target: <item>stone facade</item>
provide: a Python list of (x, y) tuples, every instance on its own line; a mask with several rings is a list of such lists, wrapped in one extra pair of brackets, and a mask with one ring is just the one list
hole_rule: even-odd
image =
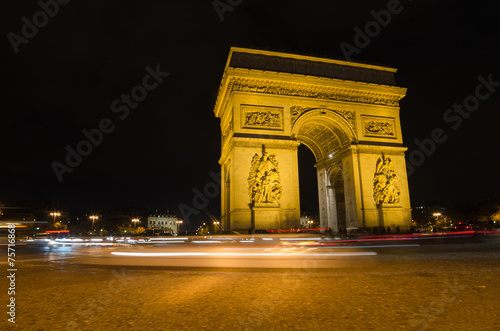
[(304, 229), (308, 229), (311, 228), (311, 224), (308, 222), (312, 221), (312, 218), (309, 216), (305, 215), (301, 215), (300, 220), (300, 228)]
[(162, 230), (163, 232), (175, 234), (177, 233), (177, 225), (178, 217), (173, 214), (154, 214), (148, 216), (148, 220), (147, 229)]
[(320, 227), (334, 229), (380, 226), (405, 228), (411, 225), (411, 213), (404, 154), (406, 149), (403, 145), (399, 115), (399, 100), (405, 96), (406, 89), (395, 86), (394, 76), (397, 69), (296, 55), (232, 47), (225, 70), (214, 111), (215, 115), (221, 119), (222, 145), (220, 162), (222, 169), (222, 186), (221, 217), (223, 229), (241, 231), (277, 228), (298, 228), (300, 224), (300, 210), (297, 155), (297, 146), (305, 144), (315, 154), (320, 206)]

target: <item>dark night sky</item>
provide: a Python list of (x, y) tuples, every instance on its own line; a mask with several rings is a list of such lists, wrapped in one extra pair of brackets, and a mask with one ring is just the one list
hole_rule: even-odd
[[(47, 198), (70, 210), (83, 211), (112, 206), (135, 206), (173, 210), (182, 202), (190, 205), (195, 187), (202, 189), (210, 180), (209, 171), (217, 172), (220, 149), (220, 123), (213, 113), (214, 103), (230, 46), (238, 46), (344, 59), (339, 45), (342, 41), (353, 44), (355, 26), (362, 28), (372, 19), (369, 11), (387, 9), (387, 1), (298, 1), (244, 0), (220, 22), (211, 1), (73, 1), (59, 8), (59, 13), (15, 54), (6, 35), (11, 31), (20, 35), (23, 15), (30, 19), (40, 8), (36, 1), (11, 1), (3, 7), (1, 20), (2, 42), (2, 90), (0, 123), (1, 163), (0, 202), (35, 200)], [(449, 138), (409, 177), (411, 204), (434, 200), (452, 203), (500, 197), (498, 169), (500, 164), (499, 129), (500, 87), (455, 131), (443, 119), (443, 112), (474, 92), (480, 75), (500, 81), (500, 47), (498, 6), (496, 1), (471, 1), (401, 0), (403, 9), (360, 53), (352, 56), (352, 60), (398, 68), (397, 84), (408, 88), (407, 96), (401, 101), (401, 117), (404, 142), (410, 152), (417, 148), (413, 140), (429, 138), (434, 128), (444, 128)], [(59, 183), (51, 167), (53, 161), (64, 162), (66, 145), (74, 147), (83, 137), (81, 130), (96, 128), (102, 118), (111, 118), (117, 129), (105, 136), (102, 143)], [(170, 74), (124, 121), (111, 111), (111, 102), (141, 82), (146, 73), (145, 67), (157, 65)], [(302, 202), (304, 210), (315, 210), (314, 200), (305, 197), (317, 194), (311, 153), (301, 148), (300, 167), (304, 191)], [(219, 197), (211, 200), (208, 209), (216, 215), (219, 210)]]

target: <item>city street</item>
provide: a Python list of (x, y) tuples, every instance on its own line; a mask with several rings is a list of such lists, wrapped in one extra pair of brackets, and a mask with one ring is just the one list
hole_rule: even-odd
[[(16, 323), (14, 327), (23, 330), (183, 330), (396, 330), (498, 330), (500, 326), (500, 285), (497, 278), (500, 273), (500, 236), (494, 235), (446, 239), (325, 243), (322, 239), (293, 239), (276, 236), (266, 242), (258, 238), (241, 242), (218, 240), (210, 244), (203, 242), (151, 245), (75, 246), (65, 245), (37, 246), (17, 246)], [(3, 288), (9, 288), (4, 277)]]

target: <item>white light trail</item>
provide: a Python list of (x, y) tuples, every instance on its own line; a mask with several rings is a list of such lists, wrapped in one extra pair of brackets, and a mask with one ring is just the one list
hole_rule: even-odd
[(126, 252), (112, 252), (111, 255), (124, 256), (147, 257), (165, 257), (188, 256), (207, 256), (222, 257), (226, 256), (251, 257), (265, 257), (269, 256), (292, 257), (301, 257), (305, 256), (312, 257), (318, 257), (347, 256), (372, 256), (378, 254), (375, 252), (353, 252), (331, 253), (310, 253), (298, 254), (276, 253), (223, 253), (201, 252), (191, 252), (153, 253), (155, 252), (148, 253)]
[(192, 243), (204, 244), (208, 244), (223, 243), (220, 241), (192, 241)]
[(83, 243), (65, 242), (58, 242), (52, 241), (48, 243), (50, 244), (49, 245), (68, 246), (112, 246), (115, 244), (111, 243), (100, 243), (96, 242), (90, 243)]
[(160, 241), (150, 242), (146, 242), (144, 243), (151, 244), (170, 244), (185, 243), (185, 241), (176, 241), (170, 240), (172, 241)]

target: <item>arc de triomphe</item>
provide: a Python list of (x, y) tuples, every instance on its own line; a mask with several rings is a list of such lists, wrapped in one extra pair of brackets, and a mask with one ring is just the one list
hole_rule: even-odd
[(399, 100), (405, 96), (407, 89), (395, 86), (396, 69), (315, 57), (232, 47), (226, 64), (214, 111), (215, 115), (221, 119), (222, 149), (219, 162), (221, 166), (221, 221), (223, 230), (244, 231), (259, 229), (286, 229), (299, 227), (300, 214), (297, 149), (300, 144), (306, 145), (314, 154), (316, 161), (321, 226), (332, 230), (379, 226), (405, 229), (411, 225), (411, 212), (404, 153), (399, 114)]

